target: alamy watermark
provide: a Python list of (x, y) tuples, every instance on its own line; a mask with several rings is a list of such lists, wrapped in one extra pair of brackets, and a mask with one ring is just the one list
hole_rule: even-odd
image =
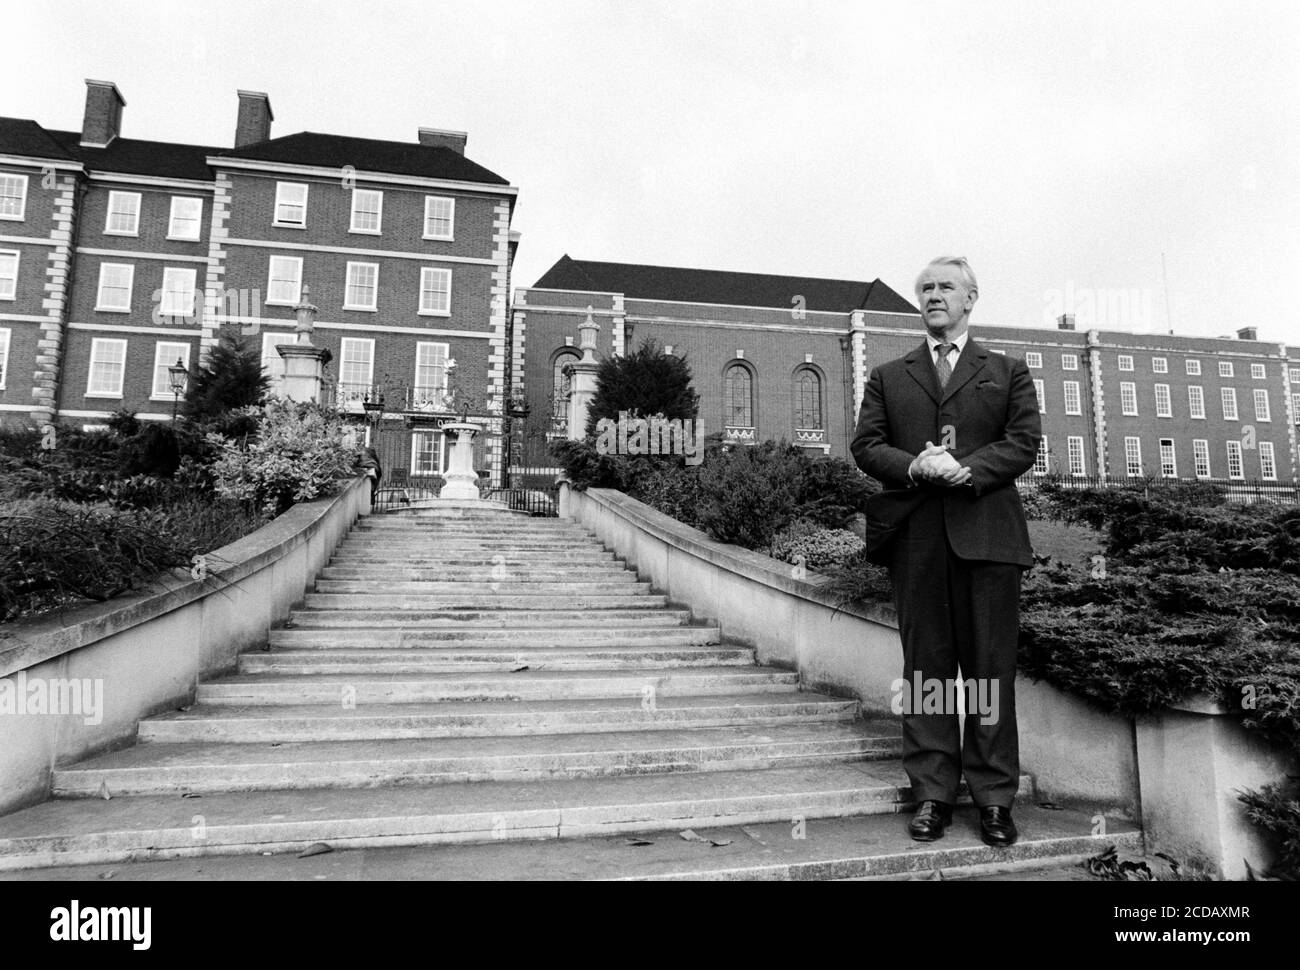
[(669, 419), (658, 415), (648, 418), (632, 417), (625, 411), (620, 411), (617, 421), (607, 418), (600, 419), (597, 423), (596, 449), (599, 454), (642, 455), (682, 455), (687, 465), (698, 465), (703, 461), (704, 431), (699, 419)]
[(96, 726), (103, 722), (104, 683), (102, 679), (75, 679), (28, 677), (25, 671), (20, 671), (14, 677), (0, 679), (0, 716), (48, 715), (63, 716), (82, 716), (86, 726)]
[(895, 714), (958, 714), (960, 701), (964, 701), (964, 709), (967, 713), (980, 715), (980, 724), (996, 724), (999, 718), (999, 681), (995, 678), (944, 679), (923, 677), (919, 671), (914, 671), (910, 682), (904, 678), (895, 679), (891, 684), (891, 708)]

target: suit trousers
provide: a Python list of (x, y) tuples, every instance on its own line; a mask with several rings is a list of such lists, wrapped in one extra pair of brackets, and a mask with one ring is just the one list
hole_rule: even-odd
[[(935, 800), (954, 805), (963, 772), (975, 805), (1011, 807), (1019, 784), (1019, 754), (1014, 695), (1022, 569), (1018, 564), (958, 559), (947, 540), (942, 499), (933, 498), (923, 501), (897, 532), (890, 568), (904, 657), (905, 698), (903, 724), (903, 763), (916, 801)], [(926, 698), (923, 688), (934, 679), (943, 682), (941, 711), (916, 700)], [(959, 673), (965, 684), (966, 712), (963, 743), (958, 714), (953, 703)]]

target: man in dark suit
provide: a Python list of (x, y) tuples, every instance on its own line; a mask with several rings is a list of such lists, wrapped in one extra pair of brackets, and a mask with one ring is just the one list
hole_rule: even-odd
[[(905, 356), (876, 367), (869, 377), (851, 450), (860, 468), (885, 486), (868, 504), (867, 538), (869, 558), (890, 568), (904, 654), (903, 761), (918, 808), (908, 828), (918, 842), (939, 839), (949, 824), (962, 773), (980, 813), (981, 838), (989, 845), (1010, 846), (1018, 836), (1010, 813), (1020, 776), (1014, 694), (1021, 571), (1033, 563), (1027, 525), (1014, 481), (1033, 465), (1042, 433), (1037, 396), (1025, 362), (989, 352), (968, 336), (968, 320), (979, 293), (974, 275), (961, 257), (942, 257), (931, 262), (917, 279), (916, 292), (928, 335), (922, 344)], [(993, 700), (990, 711), (976, 712), (968, 699), (963, 742), (954, 703), (959, 669), (969, 696)], [(941, 712), (913, 703), (933, 681), (947, 685)]]

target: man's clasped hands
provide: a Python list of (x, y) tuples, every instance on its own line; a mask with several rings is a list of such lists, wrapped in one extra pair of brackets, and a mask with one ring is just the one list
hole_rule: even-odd
[(928, 481), (932, 483), (950, 486), (960, 486), (968, 483), (971, 477), (971, 469), (963, 466), (948, 452), (946, 444), (935, 445), (927, 440), (925, 449), (914, 458), (907, 472), (914, 482)]

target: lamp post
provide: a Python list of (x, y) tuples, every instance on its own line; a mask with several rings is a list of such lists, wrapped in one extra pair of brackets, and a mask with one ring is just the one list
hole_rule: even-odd
[(188, 369), (179, 357), (176, 364), (168, 367), (169, 379), (174, 398), (172, 416), (172, 424), (175, 424), (179, 394), (184, 390), (188, 374)]

